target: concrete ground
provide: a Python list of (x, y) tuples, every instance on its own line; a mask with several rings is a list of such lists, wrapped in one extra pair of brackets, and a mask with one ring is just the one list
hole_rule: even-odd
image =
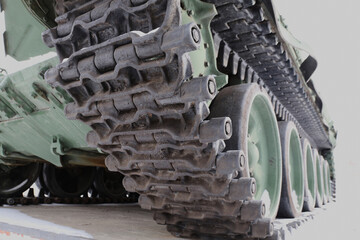
[[(120, 205), (112, 204), (90, 205), (73, 205), (53, 204), (51, 205), (19, 206), (14, 207), (6, 206), (0, 208), (0, 240), (36, 239), (49, 240), (75, 240), (79, 239), (124, 240), (171, 240), (180, 239), (174, 237), (166, 231), (166, 227), (157, 224), (153, 221), (151, 212), (140, 209), (138, 205), (134, 204), (128, 204)], [(338, 207), (334, 202), (321, 209), (317, 209), (314, 213), (304, 213), (295, 224), (292, 219), (275, 220), (275, 228), (281, 230), (287, 240), (314, 239), (323, 239), (324, 233), (329, 236), (333, 235), (332, 231), (337, 229), (328, 228), (339, 220), (336, 216)], [(334, 239), (327, 237), (327, 240)], [(298, 228), (297, 223), (301, 223)]]
[(77, 239), (126, 240), (142, 239), (143, 240), (158, 239), (165, 240), (176, 239), (166, 231), (166, 227), (157, 224), (153, 221), (151, 213), (140, 209), (137, 205), (133, 204), (118, 205), (114, 204), (96, 205), (70, 205), (55, 204), (51, 205), (26, 206), (14, 207), (6, 207), (0, 208), (0, 239), (17, 239), (24, 235), (21, 239), (31, 236), (37, 239), (66, 239), (64, 240)]

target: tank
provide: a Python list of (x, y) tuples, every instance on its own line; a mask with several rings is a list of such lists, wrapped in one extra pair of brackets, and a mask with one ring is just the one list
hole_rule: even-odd
[[(257, 1), (253, 0), (117, 0), (89, 1), (81, 0), (33, 1), (16, 1), (2, 0), (1, 5), (5, 13), (6, 26), (5, 43), (7, 54), (21, 60), (54, 50), (58, 56), (11, 75), (3, 75), (1, 84), (2, 118), (0, 124), (1, 131), (9, 134), (1, 138), (2, 153), (2, 165), (4, 169), (34, 168), (30, 176), (22, 177), (31, 183), (38, 175), (37, 164), (45, 164), (43, 168), (65, 167), (72, 173), (75, 166), (104, 167), (122, 177), (115, 181), (128, 192), (138, 192), (140, 206), (153, 212), (156, 223), (167, 225), (167, 230), (177, 237), (241, 238), (248, 239), (277, 239), (279, 234), (274, 228), (274, 218), (297, 218), (304, 212), (320, 208), (335, 198), (335, 169), (333, 155), (337, 132), (311, 77), (318, 64), (308, 46), (294, 37), (270, 0)], [(101, 174), (96, 172), (75, 178), (79, 180), (94, 178)], [(52, 170), (40, 176), (50, 179), (58, 175)], [(13, 17), (21, 9), (29, 19)], [(18, 31), (11, 30), (10, 24), (16, 24)], [(18, 182), (17, 177), (7, 182)], [(40, 31), (44, 44), (40, 43)], [(59, 181), (68, 177), (61, 175)]]

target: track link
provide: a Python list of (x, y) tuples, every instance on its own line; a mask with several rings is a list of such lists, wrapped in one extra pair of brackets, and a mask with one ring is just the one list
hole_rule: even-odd
[[(187, 53), (198, 48), (201, 40), (197, 24), (181, 25), (180, 9), (180, 1), (150, 1), (123, 2), (125, 1), (93, 1), (74, 9), (57, 18), (58, 27), (45, 32), (43, 38), (49, 47), (55, 47), (62, 62), (55, 68), (46, 72), (46, 79), (54, 87), (59, 86), (66, 89), (75, 101), (66, 107), (66, 115), (71, 119), (79, 119), (93, 128), (86, 138), (91, 146), (100, 148), (109, 155), (106, 159), (106, 164), (109, 169), (122, 172), (126, 176), (123, 182), (126, 189), (140, 193), (139, 203), (143, 208), (153, 210), (155, 220), (161, 224), (167, 224), (169, 231), (175, 235), (192, 237), (208, 235), (222, 237), (263, 238), (272, 235), (273, 227), (271, 219), (264, 218), (265, 208), (262, 202), (253, 200), (255, 189), (254, 179), (240, 176), (244, 169), (243, 154), (240, 150), (223, 152), (225, 146), (224, 141), (231, 136), (231, 122), (228, 117), (207, 119), (210, 112), (206, 102), (216, 97), (216, 82), (212, 76), (193, 77), (191, 63)], [(112, 16), (116, 14), (123, 17), (123, 21), (112, 21)]]

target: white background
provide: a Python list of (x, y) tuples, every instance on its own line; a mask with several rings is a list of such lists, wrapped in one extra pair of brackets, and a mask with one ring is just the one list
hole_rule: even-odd
[[(316, 86), (328, 108), (338, 130), (338, 145), (335, 151), (337, 174), (337, 184), (338, 198), (336, 203), (323, 215), (300, 229), (298, 233), (294, 235), (294, 239), (360, 239), (360, 162), (359, 158), (360, 142), (360, 83), (358, 75), (360, 67), (360, 1), (352, 0), (274, 0), (280, 13), (284, 16), (289, 28), (293, 34), (311, 46), (320, 65), (313, 77)], [(11, 72), (21, 66), (9, 61), (0, 58), (0, 67), (7, 67)]]
[(360, 1), (352, 0), (275, 0), (279, 11), (284, 16), (289, 27), (295, 36), (308, 43), (312, 47), (320, 65), (313, 77), (315, 84), (328, 108), (338, 130), (338, 145), (335, 151), (337, 174), (337, 203), (330, 209), (326, 216), (316, 220), (312, 227), (306, 226), (306, 233), (300, 239), (360, 239), (360, 153), (360, 83), (359, 79), (360, 61)]

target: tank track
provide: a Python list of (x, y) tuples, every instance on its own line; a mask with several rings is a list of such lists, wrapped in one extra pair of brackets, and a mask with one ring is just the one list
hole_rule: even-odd
[[(244, 154), (240, 151), (224, 151), (225, 147), (224, 141), (231, 136), (231, 123), (229, 118), (218, 118), (208, 119), (210, 111), (206, 103), (217, 95), (215, 81), (211, 75), (193, 78), (190, 60), (187, 53), (197, 49), (200, 41), (196, 24), (180, 25), (180, 1), (151, 0), (109, 1), (92, 1), (77, 7), (57, 18), (58, 27), (44, 33), (43, 38), (49, 47), (55, 47), (62, 62), (56, 67), (46, 72), (46, 79), (54, 87), (59, 86), (67, 90), (75, 102), (68, 105), (65, 110), (67, 116), (71, 119), (79, 119), (93, 128), (86, 138), (90, 146), (97, 147), (110, 155), (106, 159), (106, 166), (111, 170), (120, 172), (126, 176), (123, 182), (126, 189), (140, 193), (139, 202), (143, 208), (153, 210), (155, 219), (159, 224), (168, 224), (168, 230), (176, 236), (193, 237), (258, 239), (272, 236), (274, 228), (272, 220), (265, 217), (263, 202), (254, 200), (255, 184), (253, 178), (244, 177)], [(242, 61), (241, 65), (246, 69), (241, 75), (243, 82), (257, 82), (265, 87), (264, 83), (251, 67)], [(289, 120), (292, 116), (278, 100), (275, 95), (271, 94), (278, 115)], [(112, 21), (115, 13), (123, 17), (123, 21)], [(224, 46), (218, 48), (219, 54), (223, 51)]]
[[(236, 75), (243, 81), (246, 68), (250, 66), (258, 75), (261, 78), (271, 94), (275, 96), (293, 117), (292, 121), (296, 123), (304, 135), (308, 135), (313, 147), (322, 148), (331, 148), (326, 128), (322, 122), (319, 110), (315, 105), (304, 86), (305, 82), (302, 75), (290, 56), (286, 44), (284, 44), (276, 31), (276, 27), (268, 13), (265, 12), (262, 1), (256, 0), (201, 0), (215, 5), (218, 15), (211, 21), (211, 28), (218, 40), (217, 45), (222, 48), (223, 54), (223, 59), (221, 65), (227, 74)], [(275, 110), (278, 116), (282, 115), (276, 106)]]
[[(308, 112), (303, 114), (301, 118), (292, 114), (294, 110), (299, 114), (303, 110), (301, 106), (292, 106), (293, 102), (297, 103), (304, 101), (314, 110), (318, 111), (303, 87), (301, 79), (302, 75), (298, 73), (298, 70), (292, 62), (293, 60), (289, 57), (284, 44), (276, 35), (273, 24), (266, 16), (260, 2), (256, 0), (234, 0), (230, 1), (222, 0), (201, 0), (215, 5), (218, 13), (212, 21), (211, 25), (217, 56), (217, 65), (220, 71), (228, 75), (230, 79), (228, 85), (243, 83), (257, 83), (264, 88), (270, 97), (273, 105), (275, 113), (279, 121), (292, 121), (296, 124), (301, 136), (306, 138), (312, 143), (312, 147), (325, 148), (331, 148), (328, 141), (328, 136), (322, 123), (320, 117), (316, 117), (317, 113), (312, 116), (317, 119), (309, 124), (304, 122), (306, 116), (311, 117)], [(331, 192), (332, 200), (336, 202), (336, 179), (331, 179)], [(312, 124), (317, 126), (312, 126), (313, 131), (304, 131)], [(283, 91), (287, 94), (282, 94), (282, 88), (293, 92)], [(235, 22), (243, 24), (238, 24), (237, 28), (232, 28), (235, 24)], [(312, 138), (315, 136), (320, 137), (322, 140)], [(231, 38), (231, 33), (238, 39)], [(264, 50), (253, 50), (254, 47)], [(280, 85), (279, 89), (274, 85)], [(298, 94), (294, 92), (301, 92), (303, 94)], [(251, 41), (247, 36), (251, 36)], [(300, 101), (299, 97), (304, 99)], [(277, 49), (273, 51), (270, 49)]]

